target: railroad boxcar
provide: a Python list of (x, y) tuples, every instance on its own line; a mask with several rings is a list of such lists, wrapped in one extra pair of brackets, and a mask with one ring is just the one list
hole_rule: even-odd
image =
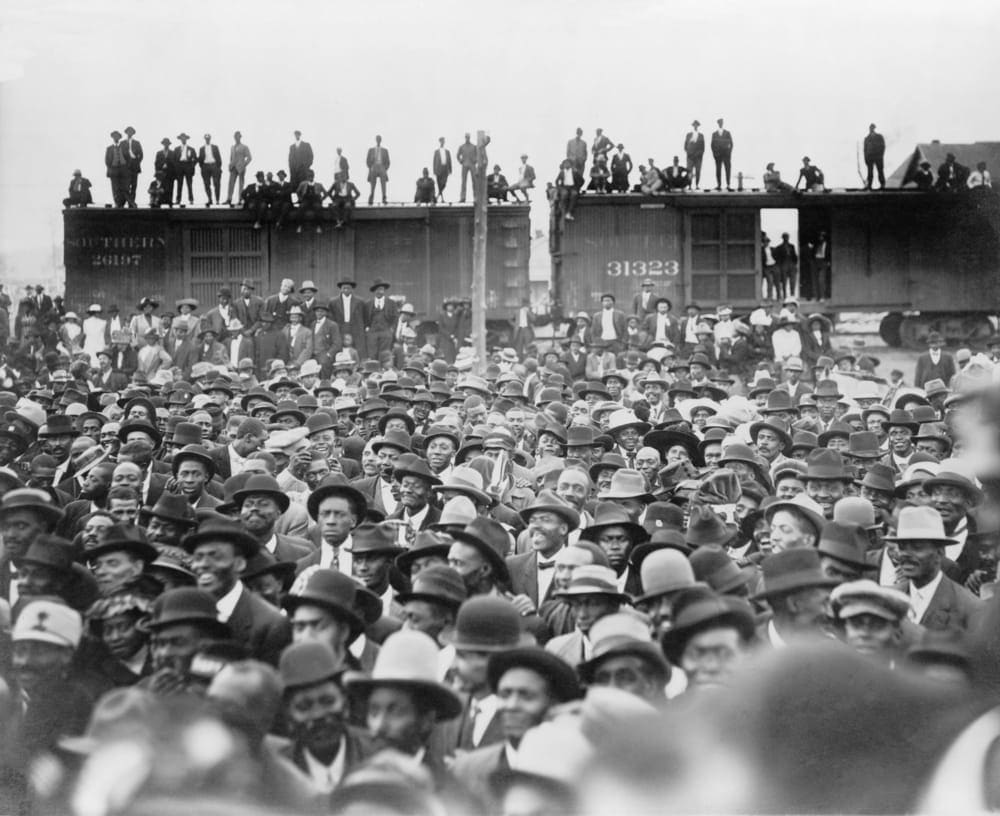
[[(242, 279), (251, 279), (261, 294), (275, 293), (282, 278), (314, 281), (324, 298), (336, 294), (336, 282), (346, 275), (355, 278), (364, 297), (370, 282), (379, 277), (391, 282), (391, 295), (415, 306), (423, 335), (436, 331), (435, 319), (445, 298), (470, 298), (473, 248), (473, 207), (457, 205), (436, 207), (394, 206), (356, 209), (352, 227), (335, 231), (328, 222), (322, 234), (275, 228), (252, 229), (252, 218), (240, 209), (67, 209), (64, 214), (67, 307), (84, 310), (90, 302), (115, 303), (127, 314), (145, 294), (163, 301), (165, 310), (181, 297), (196, 297), (206, 310), (215, 304), (218, 287), (231, 286), (235, 294)], [(502, 342), (529, 288), (530, 225), (528, 205), (495, 205), (488, 209), (486, 304), (487, 325), (497, 342)]]
[(799, 255), (808, 255), (808, 246), (824, 230), (830, 238), (831, 289), (829, 298), (803, 297), (802, 310), (825, 312), (860, 311), (888, 312), (882, 323), (883, 338), (892, 345), (919, 346), (932, 327), (953, 341), (976, 342), (994, 331), (990, 319), (1000, 308), (1000, 207), (993, 191), (973, 191), (953, 195), (907, 191), (834, 191), (826, 193), (698, 192), (652, 196), (625, 194), (580, 196), (571, 223), (553, 217), (550, 241), (554, 290), (565, 314), (595, 309), (601, 294), (610, 291), (627, 310), (644, 279), (650, 279), (681, 311), (685, 302), (696, 302), (703, 308), (724, 304), (747, 311), (761, 304), (761, 211), (771, 209), (797, 210)]

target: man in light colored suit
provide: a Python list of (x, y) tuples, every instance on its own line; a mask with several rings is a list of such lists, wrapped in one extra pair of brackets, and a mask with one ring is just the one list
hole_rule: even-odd
[(904, 507), (900, 512), (896, 535), (885, 537), (887, 541), (894, 541), (898, 549), (897, 570), (905, 581), (896, 588), (908, 594), (911, 607), (908, 618), (930, 630), (940, 630), (961, 633), (974, 630), (983, 614), (984, 604), (966, 589), (943, 574), (942, 564), (946, 547), (957, 543), (954, 538), (946, 536), (941, 514), (931, 506)]
[(439, 137), (439, 147), (435, 150), (433, 158), (433, 172), (438, 186), (437, 200), (444, 201), (443, 193), (449, 177), (452, 172), (452, 159), (450, 151), (445, 148), (445, 137)]
[(237, 130), (234, 134), (234, 144), (231, 148), (228, 168), (229, 170), (227, 199), (226, 204), (232, 206), (233, 193), (237, 180), (239, 185), (237, 200), (242, 198), (244, 187), (244, 180), (246, 169), (253, 159), (249, 147), (241, 142), (242, 134)]
[(303, 324), (304, 313), (300, 305), (295, 305), (290, 308), (288, 315), (289, 324), (282, 330), (288, 340), (289, 354), (288, 362), (296, 364), (300, 366), (313, 355), (313, 335), (311, 330)]

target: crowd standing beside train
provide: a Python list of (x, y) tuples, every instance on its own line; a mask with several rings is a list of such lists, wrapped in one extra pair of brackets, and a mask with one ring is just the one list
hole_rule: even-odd
[(777, 272), (774, 300), (747, 314), (684, 303), (683, 314), (646, 279), (628, 304), (607, 293), (551, 341), (533, 337), (528, 312), (516, 340), (477, 360), (464, 301), (445, 303), (436, 334), (419, 334), (411, 306), (393, 299), (393, 281), (339, 279), (336, 293), (286, 278), (275, 293), (220, 287), (214, 305), (183, 297), (170, 307), (147, 295), (126, 311), (111, 303), (90, 303), (84, 319), (37, 286), (17, 301), (17, 340), (0, 365), (0, 798), (5, 812), (99, 814), (172, 812), (486, 814), (652, 812), (908, 812), (951, 804), (966, 812), (988, 808), (991, 747), (1000, 736), (1000, 593), (996, 593), (1000, 538), (1000, 336), (983, 353), (952, 356), (932, 334), (910, 385), (861, 347), (844, 348), (825, 315), (805, 314)]

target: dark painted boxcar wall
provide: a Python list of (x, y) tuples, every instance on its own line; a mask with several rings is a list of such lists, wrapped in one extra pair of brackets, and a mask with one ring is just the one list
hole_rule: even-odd
[[(469, 297), (471, 292), (473, 220), (471, 208), (399, 208), (357, 211), (353, 229), (325, 229), (322, 234), (253, 229), (242, 212), (227, 210), (176, 210), (146, 211), (69, 210), (64, 213), (65, 233), (66, 298), (72, 308), (84, 308), (93, 300), (118, 304), (127, 313), (142, 296), (153, 295), (169, 306), (179, 297), (194, 296), (208, 309), (221, 285), (236, 287), (243, 278), (252, 279), (262, 294), (276, 291), (282, 277), (314, 281), (324, 296), (332, 296), (340, 279), (353, 276), (363, 291), (378, 276), (392, 283), (391, 294), (414, 304), (419, 315), (434, 316), (445, 297)], [(486, 299), (489, 319), (511, 319), (529, 290), (530, 230), (529, 207), (490, 207)]]

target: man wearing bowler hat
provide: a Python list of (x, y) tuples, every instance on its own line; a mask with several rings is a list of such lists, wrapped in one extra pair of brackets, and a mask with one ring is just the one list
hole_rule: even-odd
[(230, 627), (219, 619), (215, 603), (211, 595), (195, 587), (181, 587), (166, 591), (156, 599), (148, 625), (153, 674), (142, 679), (137, 685), (155, 694), (169, 695), (187, 692), (191, 685), (190, 669), (193, 658), (202, 649), (216, 643), (230, 641), (232, 636)]
[(834, 505), (847, 494), (847, 488), (853, 483), (853, 475), (838, 452), (827, 448), (821, 448), (811, 452), (807, 458), (807, 469), (803, 479), (805, 483), (807, 495), (822, 507), (824, 517), (828, 520), (832, 519)]
[(956, 544), (956, 540), (946, 534), (941, 514), (931, 506), (915, 507), (905, 507), (900, 511), (895, 536), (885, 536), (886, 541), (894, 542), (898, 551), (896, 572), (904, 579), (896, 588), (906, 592), (910, 600), (911, 608), (908, 614), (910, 620), (928, 629), (961, 632), (974, 630), (982, 616), (984, 604), (966, 589), (942, 573), (942, 564), (947, 548)]
[(348, 724), (348, 706), (343, 684), (344, 664), (326, 644), (314, 641), (295, 642), (282, 653), (280, 664), (281, 681), (284, 687), (284, 710), (289, 740), (278, 748), (279, 753), (293, 764), (309, 778), (312, 791), (320, 795), (327, 795), (337, 788), (348, 775), (374, 753), (372, 741), (362, 730)]
[(522, 645), (525, 639), (521, 616), (512, 604), (501, 597), (481, 595), (464, 602), (459, 609), (451, 642), (455, 655), (454, 667), (455, 685), (464, 697), (463, 711), (460, 718), (445, 729), (446, 749), (449, 753), (457, 749), (466, 751), (502, 741), (503, 733), (497, 711), (498, 701), (488, 682), (487, 667), (490, 656)]
[(175, 453), (171, 462), (173, 476), (181, 493), (194, 509), (203, 508), (213, 509), (219, 506), (222, 502), (208, 493), (205, 488), (215, 475), (216, 471), (215, 461), (210, 455), (208, 450), (201, 445), (187, 445)]
[(440, 519), (441, 512), (430, 503), (433, 488), (442, 484), (442, 480), (434, 474), (425, 460), (415, 454), (405, 453), (396, 460), (393, 471), (393, 480), (398, 485), (399, 495), (399, 503), (395, 511), (386, 518), (401, 522), (399, 526), (399, 540), (402, 546), (410, 547), (415, 540), (417, 532), (429, 528)]
[(297, 561), (297, 569), (300, 573), (312, 566), (338, 570), (349, 576), (353, 574), (351, 548), (353, 531), (365, 518), (367, 511), (367, 503), (363, 495), (352, 486), (347, 485), (341, 476), (333, 474), (324, 479), (310, 494), (307, 501), (307, 509), (317, 528), (319, 547)]
[(399, 320), (399, 307), (387, 294), (391, 284), (378, 277), (368, 289), (374, 296), (365, 311), (365, 322), (366, 344), (368, 356), (374, 359), (379, 359), (381, 354), (392, 349), (393, 339), (393, 331)]
[(297, 561), (309, 555), (312, 550), (310, 543), (303, 539), (278, 533), (277, 526), (281, 517), (289, 508), (291, 501), (287, 493), (282, 490), (275, 478), (265, 473), (254, 473), (247, 479), (242, 488), (233, 494), (233, 500), (246, 533), (279, 561)]
[(458, 756), (452, 768), (453, 777), (482, 802), (489, 812), (496, 806), (492, 785), (498, 776), (508, 775), (513, 764), (511, 760), (527, 731), (543, 722), (550, 710), (557, 705), (578, 698), (581, 694), (575, 670), (559, 657), (537, 647), (527, 646), (496, 653), (490, 657), (487, 668), (488, 682), (497, 699), (497, 707), (503, 734), (503, 740)]
[(234, 639), (243, 646), (253, 658), (276, 665), (282, 649), (291, 641), (291, 628), (287, 619), (265, 601), (247, 590), (239, 579), (248, 561), (261, 546), (240, 523), (219, 516), (203, 522), (195, 533), (189, 534), (183, 541), (184, 548), (191, 556), (192, 569), (196, 576), (198, 588), (210, 594), (214, 600), (218, 619), (230, 627)]

